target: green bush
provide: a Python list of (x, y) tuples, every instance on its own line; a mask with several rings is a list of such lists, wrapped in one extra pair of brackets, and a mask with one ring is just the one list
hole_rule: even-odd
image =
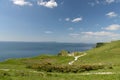
[(106, 44), (104, 43), (97, 43), (96, 46), (96, 48), (98, 48)]
[(75, 73), (87, 71), (94, 70), (102, 69), (105, 68), (105, 65), (55, 65), (48, 63), (44, 63), (46, 64), (34, 64), (30, 66), (30, 64), (28, 68), (37, 69), (35, 70), (41, 71), (52, 72), (56, 72), (69, 73), (67, 72)]
[(69, 52), (65, 50), (61, 50), (59, 54), (58, 52), (58, 56), (68, 56), (68, 54)]

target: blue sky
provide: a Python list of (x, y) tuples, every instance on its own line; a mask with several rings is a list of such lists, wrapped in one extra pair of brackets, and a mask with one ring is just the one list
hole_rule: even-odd
[(119, 40), (120, 38), (120, 0), (0, 0), (0, 41), (21, 41), (40, 42), (52, 41), (61, 42), (76, 42), (91, 43), (104, 41)]

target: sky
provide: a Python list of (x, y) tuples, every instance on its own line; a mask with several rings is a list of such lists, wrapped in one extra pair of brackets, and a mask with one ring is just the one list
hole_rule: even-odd
[(104, 42), (116, 40), (120, 40), (120, 0), (0, 0), (0, 41), (16, 41), (35, 42), (55, 42), (64, 42), (83, 43), (89, 43)]

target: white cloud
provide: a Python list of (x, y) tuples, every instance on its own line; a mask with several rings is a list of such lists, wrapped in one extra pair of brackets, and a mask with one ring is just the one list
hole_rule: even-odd
[(20, 6), (29, 5), (27, 6), (32, 6), (32, 3), (28, 2), (24, 0), (12, 0), (13, 4)]
[(81, 16), (80, 18), (76, 18), (71, 21), (73, 22), (79, 22), (83, 20)]
[(78, 18), (71, 19), (69, 18), (65, 18), (65, 21), (70, 21), (76, 23), (82, 21), (84, 19), (82, 17), (78, 17)]
[(65, 21), (70, 21), (70, 18), (66, 18)]
[(114, 12), (110, 12), (106, 14), (107, 16), (111, 18), (119, 16), (118, 15), (118, 14)]
[(81, 39), (82, 37), (84, 41), (87, 40), (89, 42), (102, 42), (109, 41), (116, 40), (120, 39), (120, 34), (111, 32), (101, 31), (97, 31), (99, 32), (82, 32), (81, 35)]
[(88, 1), (88, 5), (89, 5), (93, 7), (99, 4), (101, 4), (101, 1), (97, 0), (89, 2)]
[(120, 25), (118, 24), (113, 24), (105, 28), (105, 30), (120, 30)]
[(45, 31), (46, 34), (50, 34), (54, 32), (51, 31)]
[(101, 31), (99, 32), (87, 32), (75, 33), (71, 33), (69, 34), (70, 36), (77, 37), (81, 35), (84, 36), (90, 36), (88, 37), (93, 36), (96, 37), (94, 36), (101, 37), (105, 37), (105, 36), (109, 37), (120, 36), (120, 34), (113, 33), (111, 32)]
[(69, 35), (73, 37), (77, 37), (81, 34), (77, 33), (70, 33)]
[(115, 33), (109, 32), (101, 31), (99, 32), (83, 32), (81, 33), (86, 35), (93, 36), (102, 36), (100, 37), (105, 36), (110, 36), (108, 37), (112, 36), (116, 36), (120, 35)]
[(54, 0), (46, 1), (40, 0), (39, 2), (38, 0), (38, 5), (43, 6), (49, 8), (53, 8), (58, 6), (57, 2)]
[(115, 0), (105, 0), (106, 2), (106, 3), (110, 4), (115, 2)]
[(74, 30), (71, 26), (68, 30)]
[(99, 5), (109, 5), (113, 3), (116, 4), (116, 3), (120, 3), (120, 0), (92, 0), (94, 1), (90, 0), (92, 1), (88, 2), (89, 5), (93, 7)]
[(78, 42), (93, 42), (94, 43), (99, 42), (103, 42), (115, 40), (119, 40), (120, 38), (120, 34), (118, 33), (109, 32), (105, 31), (99, 31), (95, 32), (89, 31), (91, 32), (87, 32), (75, 33), (71, 33), (69, 34), (70, 38), (70, 40), (72, 40)]

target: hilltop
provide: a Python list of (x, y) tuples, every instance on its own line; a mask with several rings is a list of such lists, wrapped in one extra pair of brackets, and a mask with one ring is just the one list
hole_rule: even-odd
[[(96, 80), (97, 77), (97, 80), (119, 80), (120, 70), (120, 41), (111, 41), (113, 42), (105, 43), (97, 43), (96, 47), (87, 51), (83, 52), (75, 52), (75, 55), (72, 56), (68, 56), (68, 52), (64, 50), (59, 53), (59, 55), (42, 55), (31, 58), (12, 59), (10, 59), (0, 63), (0, 80), (80, 80), (78, 79), (87, 80)], [(74, 59), (74, 63), (71, 65), (69, 65), (69, 62), (73, 61)], [(74, 57), (78, 56), (77, 59)]]

